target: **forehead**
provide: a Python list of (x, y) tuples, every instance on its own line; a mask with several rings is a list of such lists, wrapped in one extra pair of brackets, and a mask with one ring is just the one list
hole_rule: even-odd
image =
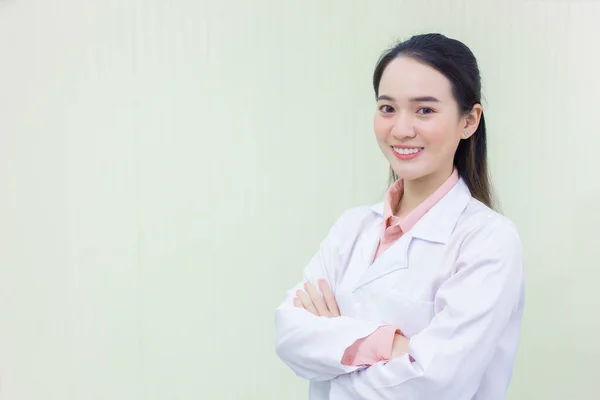
[(422, 96), (433, 96), (443, 101), (452, 99), (451, 83), (443, 74), (431, 67), (408, 57), (400, 57), (391, 61), (387, 66), (383, 72), (379, 87), (379, 95), (390, 95), (398, 99)]

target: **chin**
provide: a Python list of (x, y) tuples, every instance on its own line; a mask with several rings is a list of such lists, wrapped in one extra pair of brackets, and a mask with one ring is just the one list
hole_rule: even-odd
[(405, 181), (412, 181), (417, 180), (424, 177), (426, 175), (417, 173), (411, 172), (407, 172), (397, 173), (401, 171), (395, 171), (397, 175)]
[(396, 174), (405, 181), (417, 180), (427, 175), (426, 172), (419, 168), (400, 168), (396, 166), (391, 166)]

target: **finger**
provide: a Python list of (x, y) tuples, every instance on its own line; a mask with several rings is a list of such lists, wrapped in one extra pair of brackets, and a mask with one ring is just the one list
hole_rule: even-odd
[(293, 305), (296, 307), (300, 308), (304, 308), (302, 302), (299, 297), (294, 297), (293, 301)]
[(301, 290), (298, 290), (296, 294), (299, 299), (300, 299), (303, 306), (306, 310), (318, 316), (319, 315), (313, 303), (305, 292)]
[(328, 284), (326, 280), (320, 279), (318, 283), (328, 309), (331, 315), (335, 317), (341, 315), (335, 297)]
[(306, 292), (310, 297), (320, 316), (331, 316), (322, 296), (313, 284), (309, 282), (305, 282), (305, 288)]

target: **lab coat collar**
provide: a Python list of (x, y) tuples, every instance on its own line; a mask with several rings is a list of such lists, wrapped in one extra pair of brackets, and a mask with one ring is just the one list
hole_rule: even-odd
[[(457, 184), (435, 205), (416, 223), (414, 227), (407, 232), (411, 237), (444, 244), (448, 241), (453, 230), (460, 216), (472, 197), (465, 181), (461, 177)], [(383, 210), (384, 204), (381, 202), (370, 207), (372, 211), (383, 217)]]

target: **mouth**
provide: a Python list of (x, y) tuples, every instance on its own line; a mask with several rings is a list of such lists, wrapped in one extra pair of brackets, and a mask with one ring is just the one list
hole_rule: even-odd
[(403, 147), (401, 148), (392, 146), (392, 149), (396, 157), (402, 160), (407, 160), (412, 159), (420, 155), (424, 148), (422, 147), (407, 148)]

